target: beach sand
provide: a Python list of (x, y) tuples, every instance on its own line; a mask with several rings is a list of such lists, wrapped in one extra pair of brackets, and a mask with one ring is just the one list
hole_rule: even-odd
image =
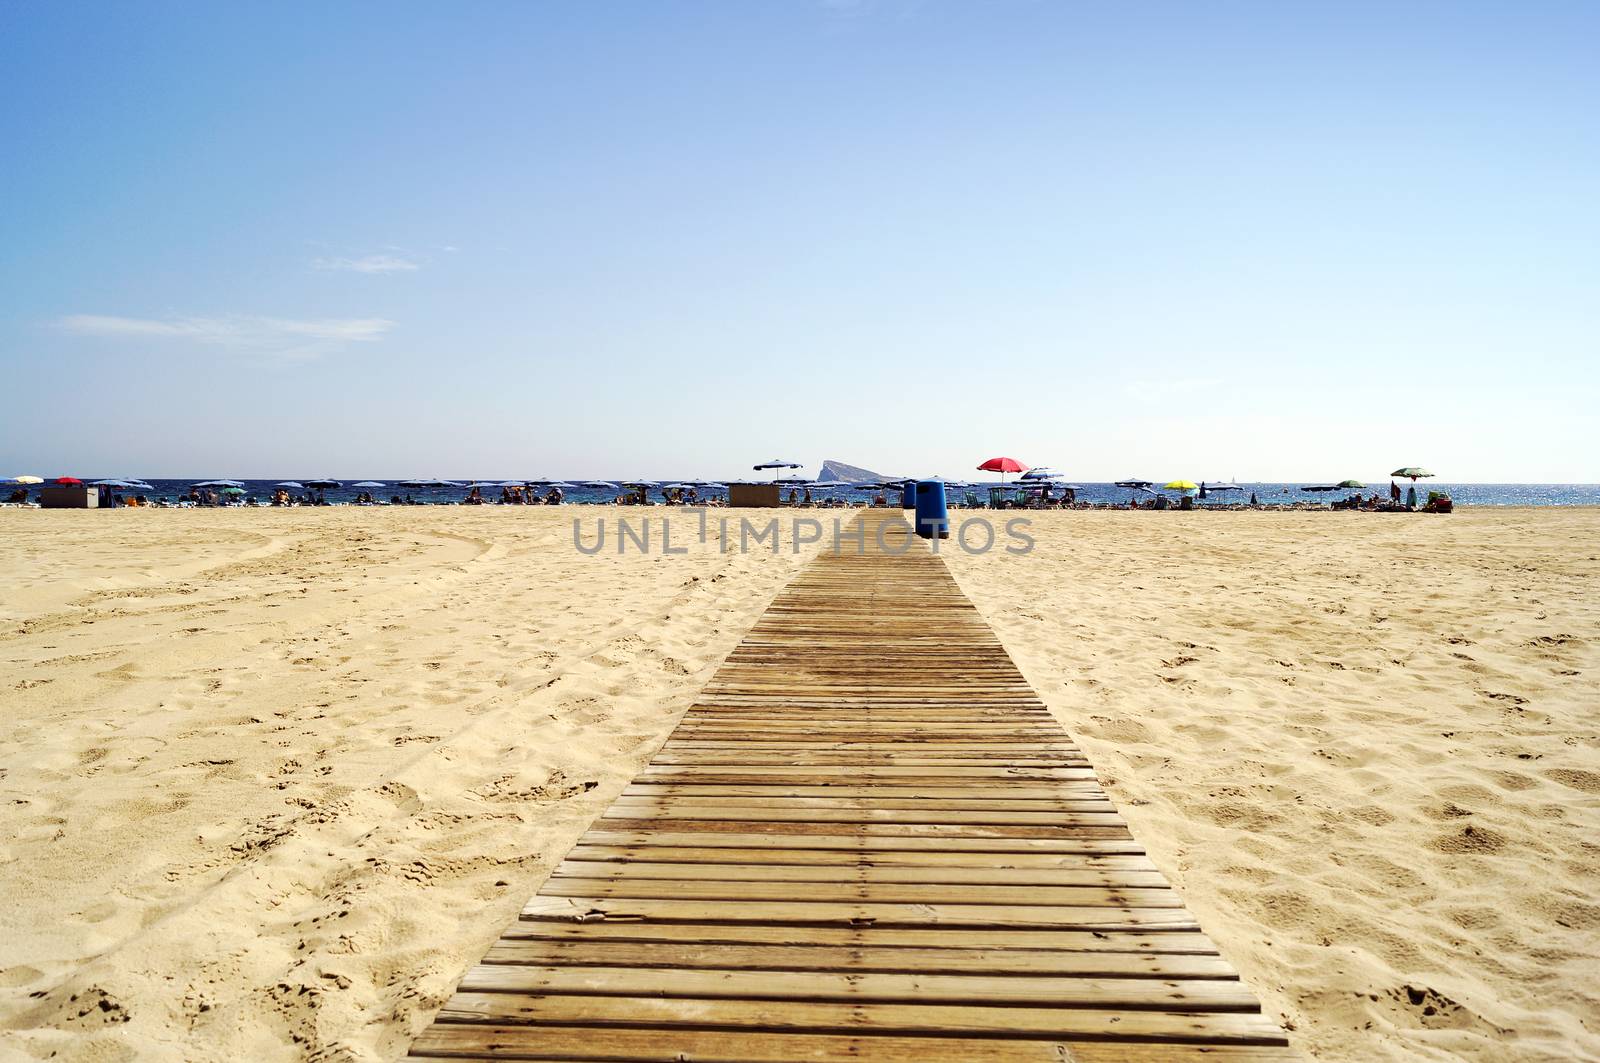
[[(371, 1060), (397, 1057), (587, 824), (656, 749), (696, 691), (807, 555), (723, 554), (685, 534), (687, 555), (581, 555), (571, 547), (571, 518), (594, 522), (606, 509), (443, 508), (0, 513), (0, 1056), (73, 1060)], [(1600, 686), (1600, 510), (1469, 510), (1449, 517), (1316, 513), (1034, 513), (1032, 554), (968, 556), (946, 543), (952, 570), (1048, 703), (1088, 752), (1140, 840), (1307, 1056), (1325, 1060), (1518, 1060), (1600, 1058)]]

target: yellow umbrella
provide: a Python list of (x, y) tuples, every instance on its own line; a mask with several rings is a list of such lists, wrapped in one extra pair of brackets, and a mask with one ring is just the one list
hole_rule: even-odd
[(22, 475), (14, 478), (18, 484), (39, 484), (43, 482), (42, 478), (30, 475)]
[(1184, 480), (1175, 480), (1165, 485), (1165, 489), (1174, 490), (1198, 490), (1198, 485), (1190, 481)]

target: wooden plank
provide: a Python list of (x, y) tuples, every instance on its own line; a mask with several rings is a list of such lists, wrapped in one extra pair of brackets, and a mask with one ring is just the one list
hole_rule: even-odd
[(1258, 1014), (1246, 1012), (1179, 1012), (1089, 1008), (809, 1002), (793, 1000), (762, 1000), (459, 992), (440, 1010), (441, 1021), (572, 1025), (727, 1027), (793, 1032), (846, 1032), (868, 1030), (903, 1034), (1085, 1037), (1099, 1039), (1260, 1044), (1283, 1044), (1284, 1038), (1276, 1026)]
[(992, 874), (1060, 870), (1096, 870), (1155, 871), (1155, 866), (1146, 855), (1090, 852), (952, 852), (928, 849), (914, 850), (792, 848), (704, 848), (661, 845), (607, 845), (580, 843), (567, 855), (567, 861), (669, 862), (680, 866), (701, 864), (736, 865), (752, 870), (795, 864), (798, 872), (811, 867), (846, 868), (869, 871), (902, 868), (921, 872), (945, 869)]
[(725, 833), (764, 833), (794, 836), (812, 834), (826, 835), (851, 834), (875, 838), (918, 837), (931, 839), (1022, 838), (1056, 839), (1077, 838), (1127, 838), (1131, 836), (1124, 825), (1071, 823), (1038, 823), (1034, 824), (978, 823), (857, 822), (839, 818), (818, 817), (818, 821), (790, 821), (749, 818), (729, 819), (703, 819), (692, 816), (624, 818), (603, 814), (599, 823), (608, 830)]
[(1171, 888), (978, 884), (858, 882), (805, 882), (674, 880), (626, 877), (552, 877), (540, 895), (547, 897), (688, 900), (783, 901), (793, 898), (804, 903), (865, 902), (888, 904), (1058, 906), (1077, 907), (1180, 908), (1183, 904)]
[(570, 854), (550, 878), (598, 879), (602, 878), (779, 882), (784, 883), (858, 883), (871, 885), (897, 883), (989, 884), (999, 887), (1046, 886), (1096, 886), (1110, 888), (1167, 888), (1168, 882), (1158, 871), (1084, 868), (1022, 869), (989, 866), (965, 867), (883, 867), (855, 864), (840, 866), (795, 866), (760, 863), (696, 863), (650, 862), (646, 859), (605, 862), (585, 860)]
[(977, 835), (932, 837), (914, 835), (817, 833), (776, 834), (751, 831), (697, 832), (678, 830), (621, 830), (598, 826), (585, 834), (579, 843), (615, 846), (667, 846), (715, 850), (721, 848), (811, 849), (872, 853), (888, 852), (954, 854), (996, 854), (1143, 855), (1143, 849), (1130, 838), (1084, 837), (1082, 831), (1068, 837), (994, 837)]
[(1033, 799), (1022, 798), (994, 799), (976, 797), (952, 798), (925, 797), (918, 792), (897, 797), (836, 795), (832, 796), (749, 796), (741, 794), (685, 794), (669, 791), (658, 795), (625, 793), (614, 802), (613, 807), (625, 807), (633, 813), (655, 809), (716, 809), (722, 811), (749, 809), (850, 809), (867, 811), (945, 810), (967, 812), (987, 811), (1116, 814), (1111, 812), (1109, 797), (1084, 795), (1077, 798)]
[(1074, 976), (1107, 978), (1238, 979), (1230, 964), (1215, 954), (1169, 954), (1150, 952), (1107, 952), (1016, 949), (813, 945), (777, 945), (577, 939), (501, 939), (486, 953), (483, 963), (553, 966), (576, 965), (668, 969), (711, 968), (727, 970), (856, 972)]
[(679, 780), (695, 782), (714, 777), (726, 777), (742, 781), (747, 778), (776, 778), (792, 781), (826, 780), (843, 778), (862, 783), (896, 779), (909, 779), (924, 783), (953, 779), (974, 780), (1069, 780), (1096, 781), (1093, 771), (1087, 768), (1059, 767), (898, 765), (890, 763), (865, 767), (852, 763), (790, 766), (752, 766), (705, 764), (659, 767), (647, 766), (639, 775), (640, 780)]
[(904, 787), (871, 785), (797, 786), (778, 784), (763, 786), (739, 784), (680, 784), (635, 782), (625, 788), (621, 796), (790, 798), (821, 797), (875, 798), (911, 798), (933, 800), (951, 800), (969, 798), (991, 801), (1056, 801), (1108, 803), (1109, 799), (1098, 787), (1087, 784), (1059, 784), (1047, 787), (1016, 784), (952, 787), (948, 786)]
[(522, 908), (523, 919), (586, 922), (604, 920), (715, 923), (781, 923), (845, 926), (1076, 929), (1118, 929), (1133, 928), (1198, 929), (1198, 924), (1183, 908), (1096, 905), (1070, 906), (851, 901), (774, 901), (731, 904), (725, 901), (643, 898), (569, 897), (542, 892)]
[(517, 964), (482, 964), (470, 969), (460, 984), (459, 992), (601, 995), (605, 996), (853, 1003), (1049, 1006), (1065, 1008), (1109, 1008), (1137, 1011), (1198, 1012), (1259, 1010), (1254, 996), (1235, 979), (1117, 978), (1082, 974), (1013, 976), (983, 974), (895, 973), (763, 970), (758, 978), (743, 970), (614, 966), (540, 966)]
[(717, 943), (913, 948), (1016, 949), (1067, 953), (1096, 952), (1214, 955), (1216, 945), (1193, 927), (1173, 929), (1157, 927), (1079, 930), (1068, 928), (1025, 929), (884, 927), (868, 925), (836, 926), (815, 925), (678, 923), (631, 921), (551, 921), (521, 920), (509, 926), (501, 940), (558, 940)]
[(747, 825), (757, 823), (851, 824), (872, 825), (953, 825), (1077, 827), (1121, 827), (1125, 821), (1115, 812), (970, 811), (944, 808), (924, 809), (915, 802), (900, 802), (913, 807), (866, 807), (864, 802), (841, 801), (842, 807), (829, 807), (821, 799), (779, 803), (776, 807), (714, 801), (696, 802), (626, 798), (617, 800), (603, 815), (601, 819), (651, 819), (663, 824), (687, 820), (704, 821), (733, 821)]
[(540, 1025), (533, 1039), (525, 1026), (441, 1023), (425, 1030), (412, 1047), (412, 1057), (480, 1061), (637, 1061), (641, 1063), (793, 1063), (799, 1059), (813, 1063), (925, 1063), (930, 1060), (1001, 1061), (1008, 1063), (1291, 1063), (1300, 1057), (1282, 1046), (1078, 1041), (1065, 1039), (976, 1038), (845, 1034), (789, 1034), (720, 1029), (710, 1030)]

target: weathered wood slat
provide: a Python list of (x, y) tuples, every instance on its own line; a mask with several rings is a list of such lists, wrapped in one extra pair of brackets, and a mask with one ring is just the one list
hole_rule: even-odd
[(571, 854), (554, 871), (552, 878), (596, 879), (601, 878), (780, 882), (789, 883), (857, 883), (871, 885), (894, 883), (924, 883), (1007, 886), (1096, 886), (1110, 888), (1168, 888), (1164, 875), (1154, 869), (1142, 870), (1071, 868), (1025, 870), (1006, 867), (879, 867), (854, 864), (847, 866), (780, 866), (758, 864), (648, 862), (642, 858), (609, 862), (582, 860)]
[(1204, 978), (1237, 979), (1229, 963), (1215, 955), (963, 948), (803, 945), (767, 945), (586, 940), (500, 940), (483, 959), (487, 964), (527, 964), (543, 966), (592, 965), (671, 969), (704, 968), (730, 970), (910, 973), (977, 973), (989, 975), (1031, 975), (1133, 978), (1142, 977), (1187, 979)]
[(697, 848), (712, 851), (723, 848), (749, 848), (839, 850), (865, 854), (888, 852), (951, 854), (1143, 854), (1143, 849), (1128, 838), (1084, 837), (1081, 831), (1069, 837), (997, 837), (975, 836), (934, 838), (909, 836), (828, 833), (780, 835), (749, 832), (625, 831), (596, 826), (584, 835), (580, 843), (620, 846), (665, 846)]
[(842, 868), (861, 875), (894, 869), (950, 875), (943, 881), (961, 881), (960, 875), (971, 873), (1006, 875), (1055, 870), (1100, 870), (1155, 871), (1155, 865), (1146, 856), (1096, 852), (955, 852), (931, 850), (841, 849), (804, 848), (782, 849), (674, 846), (579, 844), (567, 855), (567, 861), (647, 863), (671, 863), (676, 866), (695, 865), (740, 866), (750, 870), (768, 869), (791, 870), (800, 874), (818, 867), (835, 873)]
[(986, 974), (893, 973), (765, 970), (758, 979), (740, 970), (617, 966), (539, 966), (519, 964), (481, 964), (469, 970), (460, 984), (460, 992), (549, 993), (743, 1000), (785, 1000), (828, 1003), (991, 1004), (1128, 1009), (1132, 1011), (1257, 1011), (1255, 999), (1236, 979), (1176, 979), (1120, 978), (1079, 974), (1014, 976)]
[(1123, 952), (1173, 954), (1216, 954), (1215, 943), (1192, 927), (1173, 929), (1163, 927), (1083, 930), (1070, 928), (1033, 929), (884, 927), (869, 925), (835, 926), (818, 925), (681, 923), (633, 921), (551, 921), (521, 920), (510, 925), (500, 940), (588, 940), (848, 946), (853, 947), (1008, 949), (1069, 952)]
[(1047, 906), (1079, 907), (1180, 908), (1183, 902), (1163, 883), (1162, 888), (977, 884), (860, 882), (775, 882), (744, 880), (718, 881), (620, 877), (552, 877), (541, 896), (583, 898), (760, 901), (796, 903), (853, 903), (1006, 906), (1032, 907)]
[(721, 899), (689, 900), (662, 898), (569, 897), (550, 891), (562, 888), (553, 884), (527, 903), (521, 912), (524, 919), (588, 922), (600, 920), (646, 920), (722, 924), (754, 923), (850, 926), (1074, 929), (1129, 928), (1197, 929), (1198, 925), (1186, 911), (1176, 907), (1090, 904), (1075, 906), (852, 901), (771, 901), (731, 903)]
[(787, 1000), (633, 997), (558, 993), (458, 992), (439, 1014), (442, 1021), (688, 1027), (733, 1027), (798, 1032), (843, 1032), (866, 1030), (906, 1034), (1086, 1037), (1124, 1040), (1274, 1044), (1283, 1042), (1277, 1026), (1255, 1013), (1162, 1011), (1064, 1007), (984, 1006), (942, 1004), (844, 1003)]
[(1082, 753), (1042, 704), (938, 559), (894, 525), (892, 513), (866, 515), (866, 552), (821, 555), (782, 592), (701, 693), (661, 750), (593, 824), (412, 1047), (414, 1057), (495, 1060), (905, 1061), (1007, 1059), (1086, 1063), (1284, 1063), (1295, 1055), (1130, 832)]
[(792, 1063), (799, 1059), (816, 1063), (858, 1063), (864, 1059), (885, 1063), (923, 1063), (928, 1059), (1049, 1063), (1288, 1063), (1299, 1058), (1290, 1049), (1273, 1046), (1044, 1040), (841, 1034), (795, 1034), (722, 1029), (710, 1030), (540, 1025), (535, 1039), (524, 1026), (440, 1023), (426, 1030), (413, 1046), (413, 1056), (471, 1061), (516, 1060), (526, 1063), (562, 1061), (637, 1061), (643, 1063)]

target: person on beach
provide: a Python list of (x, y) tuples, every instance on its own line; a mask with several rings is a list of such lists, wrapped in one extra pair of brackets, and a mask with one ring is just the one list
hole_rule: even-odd
[(1401, 496), (1401, 492), (1396, 482), (1391, 479), (1390, 489), (1389, 493), (1391, 502), (1399, 503)]

